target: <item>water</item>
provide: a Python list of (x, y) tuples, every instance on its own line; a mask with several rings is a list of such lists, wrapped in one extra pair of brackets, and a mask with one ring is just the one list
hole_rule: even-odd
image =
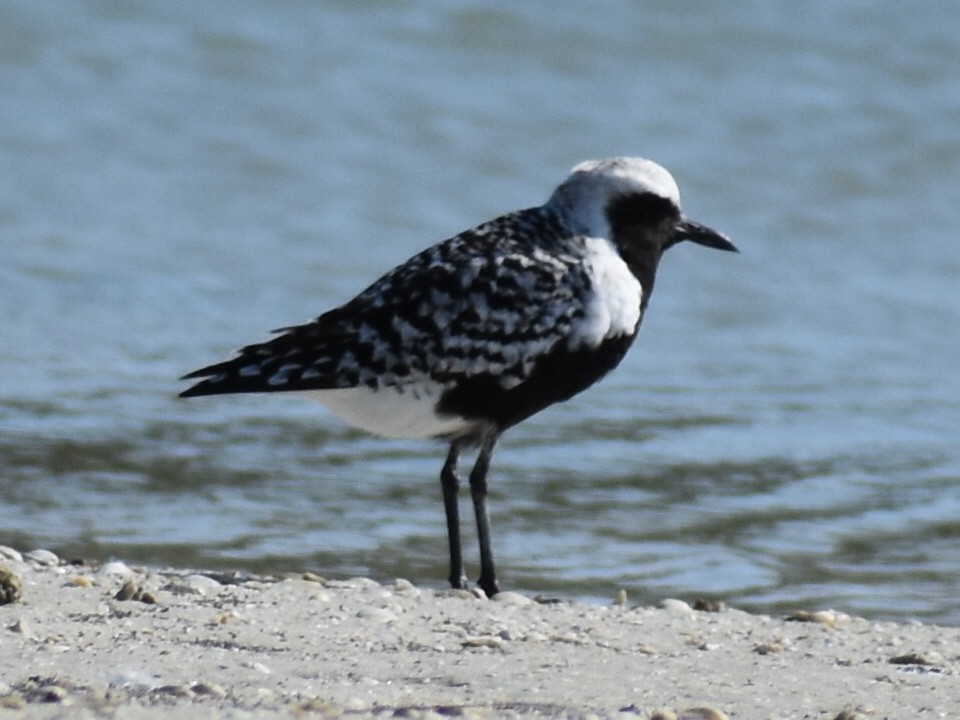
[[(493, 460), (492, 511), (499, 568), (506, 588), (606, 601), (622, 586), (635, 603), (708, 594), (762, 612), (828, 606), (867, 616), (960, 622), (960, 245), (957, 239), (960, 160), (960, 6), (943, 1), (918, 14), (900, 3), (750, 2), (715, 7), (669, 3), (445, 3), (22, 2), (5, 2), (0, 20), (0, 542), (24, 548), (46, 546), (68, 557), (120, 557), (133, 562), (409, 578), (439, 587), (446, 574), (446, 543), (437, 477), (444, 451), (441, 445), (367, 438), (307, 401), (275, 396), (177, 400), (179, 375), (344, 301), (384, 271), (426, 245), (502, 212), (541, 203), (575, 161), (614, 154), (643, 154), (664, 163), (677, 176), (689, 215), (728, 233), (743, 250), (739, 257), (685, 246), (668, 254), (638, 344), (616, 372), (593, 390), (508, 432)], [(468, 568), (476, 574), (475, 540), (466, 535)]]

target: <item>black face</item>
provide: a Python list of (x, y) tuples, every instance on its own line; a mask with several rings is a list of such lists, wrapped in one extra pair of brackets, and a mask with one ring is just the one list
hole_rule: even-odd
[(683, 217), (674, 202), (653, 193), (636, 193), (619, 196), (611, 201), (605, 211), (612, 230), (612, 239), (620, 254), (644, 289), (645, 301), (652, 287), (657, 266), (664, 250), (682, 239), (677, 236), (676, 229)]
[(643, 192), (622, 195), (613, 199), (606, 208), (606, 214), (611, 227), (614, 242), (624, 260), (645, 289), (644, 299), (648, 298), (660, 258), (665, 250), (682, 241), (687, 240), (718, 249), (736, 251), (736, 247), (722, 234), (696, 222), (684, 218), (678, 207), (670, 200), (654, 193)]
[(639, 235), (649, 236), (651, 240), (669, 241), (672, 234), (670, 230), (681, 221), (681, 212), (671, 200), (652, 193), (646, 192), (621, 195), (613, 199), (606, 208), (606, 213), (615, 237), (631, 237)]

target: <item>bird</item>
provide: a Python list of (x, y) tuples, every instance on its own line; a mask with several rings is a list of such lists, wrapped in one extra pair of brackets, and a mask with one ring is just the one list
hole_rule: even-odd
[(506, 430), (551, 405), (568, 400), (601, 379), (618, 365), (635, 339), (651, 296), (658, 265), (665, 251), (684, 240), (723, 251), (738, 252), (727, 236), (683, 215), (677, 182), (663, 166), (641, 157), (615, 157), (578, 163), (541, 206), (510, 212), (426, 248), (378, 279), (354, 298), (306, 323), (273, 330), (271, 339), (242, 347), (233, 358), (189, 373), (180, 380), (197, 380), (180, 397), (241, 393), (297, 393), (314, 398), (351, 425), (380, 437), (442, 440), (450, 445), (440, 475), (449, 549), (449, 581), (452, 588), (470, 589), (463, 563), (458, 495), (462, 482), (458, 467), (462, 451), (479, 448), (468, 480), (476, 523), (480, 562), (479, 588), (489, 597), (501, 591), (493, 556), (488, 506), (488, 472), (496, 443)]

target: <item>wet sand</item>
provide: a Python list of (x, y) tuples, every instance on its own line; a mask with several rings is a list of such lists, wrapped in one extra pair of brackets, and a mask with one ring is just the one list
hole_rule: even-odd
[(633, 607), (628, 600), (607, 606), (543, 602), (507, 591), (490, 600), (467, 591), (420, 589), (404, 579), (382, 584), (363, 578), (335, 582), (314, 576), (272, 577), (133, 567), (120, 562), (68, 564), (44, 550), (25, 554), (0, 546), (0, 602), (14, 600), (0, 606), (0, 718), (108, 717), (117, 718), (389, 717), (660, 718), (939, 718), (960, 716), (960, 629), (913, 623), (874, 622), (812, 607), (789, 618), (748, 614), (734, 609), (695, 610), (681, 600), (666, 600), (658, 607)]

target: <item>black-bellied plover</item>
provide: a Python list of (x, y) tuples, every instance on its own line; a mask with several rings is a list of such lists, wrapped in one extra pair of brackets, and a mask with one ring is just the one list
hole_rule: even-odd
[(480, 446), (469, 480), (480, 544), (481, 571), (478, 584), (489, 596), (499, 591), (492, 552), (487, 504), (487, 473), (495, 444), (503, 431), (550, 405), (568, 399), (598, 381), (620, 362), (636, 335), (652, 291), (659, 260), (666, 249), (685, 240), (721, 250), (737, 251), (725, 236), (682, 215), (676, 180), (661, 166), (646, 159), (621, 157), (578, 164), (544, 205), (504, 215), (426, 249), (380, 278), (355, 298), (305, 324), (283, 328), (271, 340), (243, 347), (235, 358), (189, 373), (184, 379), (204, 378), (181, 396), (258, 392), (297, 392), (314, 397), (351, 424), (377, 435), (398, 438), (438, 438), (451, 444), (440, 477), (449, 539), (450, 583), (457, 588), (469, 587), (463, 570), (458, 503), (458, 460), (463, 447)]

